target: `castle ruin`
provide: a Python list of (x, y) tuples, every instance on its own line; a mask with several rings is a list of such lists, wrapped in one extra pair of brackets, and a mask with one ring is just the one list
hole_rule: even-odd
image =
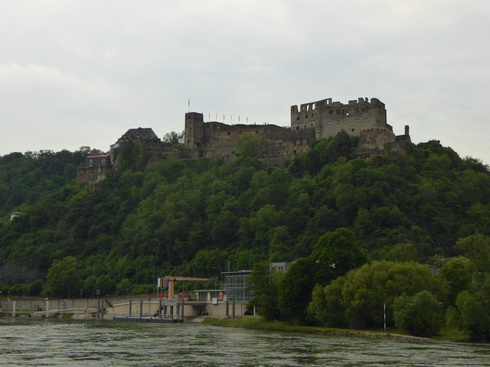
[[(281, 127), (273, 124), (253, 125), (243, 124), (229, 125), (216, 121), (204, 122), (203, 113), (191, 112), (185, 113), (185, 128), (182, 140), (184, 147), (191, 148), (186, 151), (172, 148), (165, 145), (150, 128), (129, 129), (115, 144), (111, 145), (110, 160), (113, 166), (118, 166), (118, 150), (137, 142), (144, 145), (151, 156), (150, 163), (170, 155), (182, 158), (195, 158), (199, 156), (227, 161), (233, 160), (238, 156), (237, 147), (239, 136), (247, 133), (261, 143), (257, 158), (266, 164), (280, 167), (300, 153), (308, 152), (311, 148), (312, 142), (336, 136), (339, 132), (344, 131), (351, 136), (359, 137), (358, 152), (362, 154), (374, 154), (384, 151), (387, 144), (391, 144), (392, 152), (405, 149), (404, 142), (410, 142), (409, 127), (405, 126), (404, 135), (395, 136), (391, 125), (387, 123), (386, 105), (376, 98), (360, 98), (348, 101), (347, 105), (328, 98), (319, 101), (290, 106), (290, 127)], [(95, 183), (104, 178), (109, 171), (108, 155), (87, 157), (86, 166), (80, 170), (76, 181), (81, 182)]]
[(283, 165), (285, 161), (293, 159), (296, 154), (309, 151), (312, 139), (320, 140), (335, 136), (341, 131), (346, 131), (349, 135), (359, 137), (358, 151), (367, 153), (380, 152), (384, 150), (385, 144), (394, 143), (398, 141), (410, 141), (408, 126), (405, 127), (405, 134), (398, 136), (394, 134), (392, 126), (387, 123), (387, 115), (384, 103), (375, 98), (362, 98), (350, 101), (346, 104), (334, 102), (329, 98), (320, 101), (302, 104), (299, 108), (295, 105), (291, 106), (291, 127), (280, 127), (276, 125), (228, 125), (218, 122), (204, 122), (203, 114), (194, 112), (185, 113), (185, 130), (184, 145), (191, 147), (200, 147), (206, 149), (206, 156), (210, 158), (219, 158), (227, 161), (235, 158), (237, 137), (243, 134), (250, 134), (260, 140), (262, 145), (258, 158), (267, 164), (279, 166)]

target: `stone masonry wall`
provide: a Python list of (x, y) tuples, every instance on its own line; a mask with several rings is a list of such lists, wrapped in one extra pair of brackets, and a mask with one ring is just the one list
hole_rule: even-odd
[(261, 141), (262, 146), (258, 158), (267, 164), (281, 166), (283, 165), (285, 160), (293, 159), (296, 154), (301, 152), (305, 152), (309, 150), (308, 140), (314, 133), (314, 129), (304, 129), (301, 131), (294, 131), (288, 128), (281, 127), (274, 125), (228, 125), (218, 122), (208, 122), (204, 123), (202, 114), (198, 113), (186, 113), (185, 140), (185, 145), (193, 147), (206, 147), (206, 156), (210, 158), (219, 158), (225, 161), (234, 160), (237, 156), (236, 147), (237, 137), (243, 134), (249, 134)]
[(370, 150), (382, 150), (385, 143), (395, 142), (396, 138), (391, 126), (387, 124), (386, 111), (384, 103), (375, 98), (370, 101), (366, 98), (360, 98), (357, 100), (352, 100), (345, 104), (338, 102), (333, 102), (330, 98), (315, 102), (302, 104), (299, 109), (297, 105), (291, 106), (291, 128), (294, 130), (309, 129), (314, 128), (318, 140), (334, 136), (342, 130), (346, 131), (349, 135), (361, 137), (360, 145), (363, 149)]
[(258, 138), (263, 145), (258, 158), (268, 165), (283, 166), (285, 161), (293, 159), (296, 154), (309, 151), (309, 143), (314, 136), (317, 140), (333, 137), (342, 130), (353, 136), (360, 137), (359, 148), (364, 151), (382, 151), (386, 143), (394, 143), (397, 139), (392, 128), (387, 122), (387, 115), (384, 103), (375, 98), (370, 99), (364, 98), (350, 101), (346, 104), (334, 102), (329, 98), (320, 101), (302, 104), (299, 108), (295, 105), (291, 107), (291, 127), (287, 128), (274, 125), (228, 125), (218, 122), (204, 122), (202, 113), (186, 113), (185, 120), (185, 145), (192, 147), (201, 147), (206, 148), (206, 156), (210, 158), (220, 158), (226, 161), (236, 158), (236, 145), (237, 137), (242, 134), (250, 134)]

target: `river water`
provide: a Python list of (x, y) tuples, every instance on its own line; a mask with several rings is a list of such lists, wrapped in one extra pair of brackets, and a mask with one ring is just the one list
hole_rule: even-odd
[(107, 321), (79, 321), (12, 319), (0, 319), (0, 366), (235, 366), (490, 366), (490, 345), (441, 341), (327, 336), (271, 332), (216, 327), (198, 324), (144, 324)]

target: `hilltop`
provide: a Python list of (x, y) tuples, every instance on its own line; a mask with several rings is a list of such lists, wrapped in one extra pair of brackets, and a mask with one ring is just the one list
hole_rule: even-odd
[[(229, 265), (233, 268), (250, 268), (258, 261), (288, 261), (311, 254), (313, 244), (324, 234), (343, 226), (353, 230), (372, 259), (410, 259), (430, 264), (436, 256), (454, 256), (456, 240), (476, 232), (490, 234), (490, 174), (487, 166), (472, 158), (460, 158), (457, 153), (435, 141), (413, 145), (406, 153), (377, 155), (369, 158), (354, 158), (350, 155), (355, 148), (355, 139), (341, 135), (320, 141), (308, 152), (299, 154), (283, 168), (266, 166), (254, 157), (242, 157), (230, 162), (203, 158), (180, 159), (170, 156), (142, 169), (135, 167), (133, 162), (122, 159), (121, 169), (100, 182), (93, 191), (86, 184), (78, 185), (74, 182), (76, 168), (88, 151), (30, 154), (13, 153), (0, 158), (2, 220), (0, 224), (0, 282), (12, 286), (18, 283), (30, 284), (38, 280), (44, 281), (52, 262), (68, 256), (77, 257), (81, 288), (92, 293), (96, 283), (107, 283), (103, 292), (141, 291), (141, 287), (151, 287), (154, 274), (171, 274), (215, 276)], [(24, 213), (11, 221), (8, 214), (14, 211)], [(139, 147), (128, 147), (128, 160)]]

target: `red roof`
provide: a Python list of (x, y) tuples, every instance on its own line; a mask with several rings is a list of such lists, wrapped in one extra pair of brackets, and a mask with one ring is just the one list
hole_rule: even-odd
[(108, 153), (88, 153), (87, 156), (107, 156), (110, 154)]

